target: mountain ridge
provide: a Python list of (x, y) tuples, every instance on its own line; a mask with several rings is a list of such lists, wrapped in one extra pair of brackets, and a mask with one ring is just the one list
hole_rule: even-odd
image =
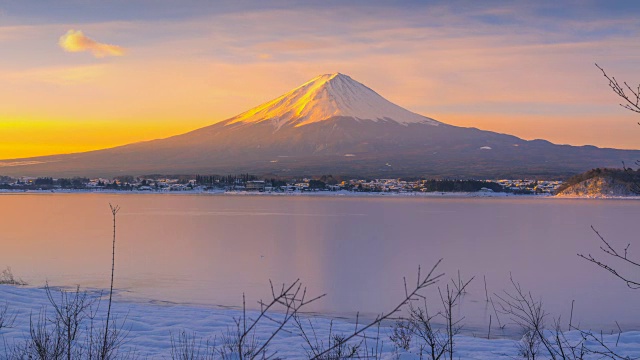
[(198, 129), (171, 137), (88, 152), (0, 161), (0, 175), (25, 176), (99, 176), (194, 173), (206, 174), (245, 173), (296, 176), (327, 174), (380, 177), (410, 176), (495, 178), (511, 176), (560, 177), (582, 172), (597, 167), (614, 167), (640, 159), (640, 150), (601, 149), (591, 146), (556, 145), (544, 140), (524, 140), (511, 135), (449, 125), (412, 112), (390, 102), (371, 89), (341, 73), (321, 75), (282, 95), (229, 119)]
[(361, 120), (368, 120), (377, 121), (389, 119), (402, 124), (417, 123), (421, 122), (436, 125), (442, 124), (435, 120), (409, 111), (387, 100), (370, 88), (341, 73), (332, 73), (318, 76), (273, 100), (269, 101), (224, 121), (226, 124), (245, 123), (255, 123), (265, 121), (271, 121), (277, 129), (285, 125), (302, 126), (340, 116), (351, 117)]

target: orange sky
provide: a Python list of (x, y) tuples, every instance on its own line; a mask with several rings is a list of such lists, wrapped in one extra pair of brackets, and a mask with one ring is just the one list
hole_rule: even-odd
[(633, 83), (640, 82), (635, 70), (640, 59), (640, 48), (635, 46), (640, 26), (629, 11), (596, 7), (556, 12), (550, 2), (544, 5), (491, 5), (461, 8), (447, 2), (399, 2), (395, 5), (345, 6), (333, 2), (319, 9), (311, 3), (293, 7), (212, 7), (205, 2), (189, 1), (182, 12), (175, 12), (173, 3), (162, 0), (158, 9), (148, 10), (142, 1), (107, 9), (70, 1), (65, 11), (54, 11), (29, 0), (0, 7), (0, 159), (7, 159), (97, 149), (174, 135), (223, 120), (278, 96), (322, 73), (343, 72), (399, 105), (442, 122), (508, 133), (527, 139), (542, 138), (558, 143), (640, 149), (638, 116), (623, 109), (593, 62), (601, 63), (611, 74)]

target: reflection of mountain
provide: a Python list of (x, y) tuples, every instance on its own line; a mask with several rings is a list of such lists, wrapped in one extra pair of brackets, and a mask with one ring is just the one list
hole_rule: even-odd
[[(342, 74), (321, 75), (280, 97), (230, 119), (178, 136), (91, 152), (24, 159), (0, 162), (0, 174), (15, 175), (85, 176), (130, 174), (225, 173), (269, 173), (283, 175), (340, 174), (383, 177), (404, 175), (489, 177), (554, 176), (580, 172), (596, 167), (614, 167), (640, 159), (640, 151), (605, 149), (588, 146), (577, 147), (553, 144), (543, 140), (526, 141), (513, 136), (475, 129), (452, 126), (411, 112), (388, 101), (369, 88)], [(12, 162), (21, 162), (16, 166), (1, 166)]]

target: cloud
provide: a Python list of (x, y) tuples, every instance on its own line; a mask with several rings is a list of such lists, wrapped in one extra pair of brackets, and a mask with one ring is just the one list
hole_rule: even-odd
[(108, 56), (121, 56), (125, 54), (125, 49), (116, 45), (106, 44), (98, 42), (84, 35), (82, 31), (78, 30), (70, 29), (67, 33), (60, 37), (59, 42), (60, 47), (69, 52), (77, 52), (90, 51), (96, 58), (100, 58)]

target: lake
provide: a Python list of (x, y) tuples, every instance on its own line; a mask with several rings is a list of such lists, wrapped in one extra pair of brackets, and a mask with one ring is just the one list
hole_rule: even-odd
[[(117, 217), (116, 272), (115, 284), (119, 296), (134, 301), (162, 301), (219, 306), (241, 306), (244, 292), (250, 307), (256, 307), (256, 300), (269, 297), (269, 279), (277, 285), (300, 278), (310, 295), (328, 294), (307, 309), (323, 315), (354, 318), (357, 311), (366, 318), (393, 307), (404, 296), (403, 277), (412, 285), (419, 265), (425, 270), (443, 258), (439, 271), (447, 274), (440, 286), (460, 272), (463, 279), (475, 277), (457, 312), (464, 320), (468, 332), (486, 332), (489, 316), (496, 314), (486, 300), (485, 277), (489, 296), (510, 289), (510, 276), (543, 302), (546, 310), (567, 323), (574, 299), (573, 323), (585, 328), (616, 329), (616, 320), (624, 331), (640, 329), (640, 290), (629, 290), (620, 280), (575, 255), (579, 253), (600, 255), (598, 238), (590, 228), (591, 224), (614, 245), (623, 247), (632, 242), (631, 253), (640, 259), (635, 221), (640, 218), (640, 203), (636, 200), (561, 199), (538, 197), (455, 198), (451, 197), (367, 197), (125, 194), (0, 194), (0, 269), (10, 265), (15, 275), (38, 287), (47, 281), (52, 285), (108, 288), (111, 265), (112, 222), (109, 203), (122, 207)], [(425, 290), (425, 295), (435, 310), (440, 306), (437, 286)]]

